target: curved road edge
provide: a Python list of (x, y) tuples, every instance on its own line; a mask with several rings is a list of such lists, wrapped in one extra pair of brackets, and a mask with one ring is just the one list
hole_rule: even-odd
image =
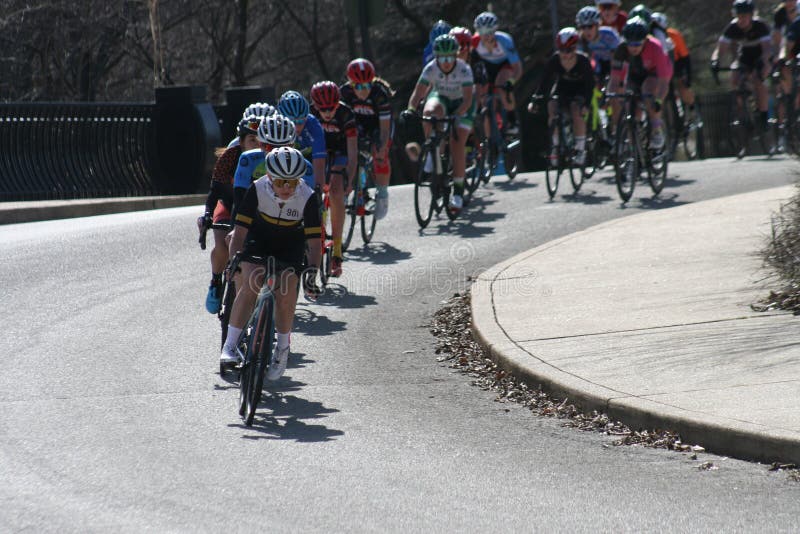
[(496, 363), (524, 381), (570, 401), (584, 411), (599, 410), (633, 428), (665, 428), (679, 432), (685, 443), (697, 443), (716, 453), (749, 460), (800, 463), (800, 353), (797, 319), (787, 313), (757, 313), (749, 305), (767, 294), (757, 255), (769, 230), (770, 216), (796, 191), (792, 185), (616, 219), (558, 239), (501, 262), (480, 275), (472, 286), (472, 333)]
[(180, 207), (203, 204), (208, 194), (158, 196), (71, 200), (0, 202), (0, 225), (92, 216), (146, 210)]

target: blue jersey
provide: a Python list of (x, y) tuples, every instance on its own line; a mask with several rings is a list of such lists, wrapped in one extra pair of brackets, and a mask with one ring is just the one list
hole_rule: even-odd
[(497, 31), (495, 34), (496, 45), (490, 50), (486, 47), (477, 34), (473, 39), (473, 44), (477, 41), (477, 45), (473, 47), (478, 57), (486, 62), (494, 64), (501, 64), (507, 61), (511, 64), (520, 62), (520, 58), (512, 38), (508, 33)]
[(621, 41), (619, 34), (612, 27), (598, 27), (598, 37), (596, 41), (592, 42), (584, 41), (584, 50), (594, 61), (610, 62), (614, 52), (619, 45)]
[(326, 158), (327, 154), (325, 136), (324, 130), (316, 117), (309, 114), (306, 119), (302, 132), (298, 135), (295, 143), (295, 147), (302, 152), (306, 159), (312, 159)]
[[(260, 149), (252, 149), (241, 154), (234, 177), (234, 189), (239, 188), (248, 189), (253, 182), (266, 174), (265, 161), (266, 153)], [(312, 164), (306, 159), (306, 172), (303, 179), (312, 189), (315, 185)]]

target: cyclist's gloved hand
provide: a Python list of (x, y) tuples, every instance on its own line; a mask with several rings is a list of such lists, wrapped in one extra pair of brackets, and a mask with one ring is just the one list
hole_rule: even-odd
[(406, 120), (411, 119), (416, 117), (416, 113), (414, 109), (410, 108), (407, 108), (401, 112), (401, 115), (405, 121)]
[(197, 218), (197, 224), (198, 228), (201, 232), (204, 228), (206, 229), (210, 228), (213, 222), (213, 218), (210, 213), (206, 212), (203, 216)]
[(304, 293), (307, 299), (314, 301), (322, 294), (322, 289), (317, 286), (316, 282), (318, 269), (314, 268), (309, 268), (304, 271), (302, 281)]

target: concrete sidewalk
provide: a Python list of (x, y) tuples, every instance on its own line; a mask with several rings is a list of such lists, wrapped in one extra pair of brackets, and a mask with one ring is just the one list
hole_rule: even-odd
[(701, 444), (710, 451), (750, 460), (800, 462), (800, 320), (787, 313), (757, 313), (749, 306), (768, 294), (758, 253), (769, 233), (771, 214), (795, 193), (791, 186), (708, 201), (614, 220), (549, 243), (498, 264), (481, 275), (472, 288), (473, 328), (478, 338), (502, 366), (587, 410), (598, 409), (634, 428), (665, 428), (678, 431), (686, 442)]
[(179, 207), (204, 204), (207, 194), (190, 195), (156, 196), (66, 200), (7, 202), (0, 202), (0, 224), (10, 224), (48, 220), (80, 217), (145, 210)]

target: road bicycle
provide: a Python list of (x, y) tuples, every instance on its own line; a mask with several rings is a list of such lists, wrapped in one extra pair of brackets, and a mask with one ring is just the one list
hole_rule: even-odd
[[(449, 140), (452, 131), (452, 135), (465, 135), (465, 132), (459, 132), (453, 129), (455, 121), (454, 117), (446, 117), (440, 118), (423, 116), (421, 121), (431, 123), (431, 131), (423, 146), (420, 154), (418, 175), (414, 183), (414, 203), (416, 219), (421, 229), (426, 228), (430, 221), (434, 211), (439, 215), (443, 210), (450, 220), (456, 220), (459, 211), (450, 209), (449, 202), (452, 191), (452, 171), (450, 167)], [(427, 166), (431, 167), (429, 171), (425, 170)]]
[(609, 124), (610, 118), (606, 108), (604, 90), (595, 87), (588, 115), (585, 119), (587, 127), (586, 146), (586, 160), (583, 170), (583, 180), (589, 179), (597, 172), (604, 169), (610, 160), (612, 145), (610, 141), (611, 137)]
[[(572, 127), (572, 121), (565, 109), (561, 104), (558, 93), (552, 92), (547, 99), (555, 103), (555, 114), (548, 129), (548, 143), (546, 169), (546, 184), (549, 197), (552, 201), (556, 194), (561, 175), (566, 171), (569, 175), (575, 194), (580, 190), (585, 176), (585, 164), (577, 164), (575, 160), (575, 139)], [(554, 147), (553, 142), (557, 138), (559, 143)], [(543, 97), (535, 97), (534, 103)], [(551, 160), (553, 153), (555, 158)]]
[(704, 125), (700, 111), (700, 104), (696, 100), (694, 110), (694, 117), (690, 117), (689, 111), (684, 104), (676, 87), (674, 80), (671, 80), (668, 95), (664, 102), (664, 109), (663, 116), (667, 129), (670, 133), (669, 158), (674, 161), (677, 150), (681, 147), (687, 160), (703, 159), (705, 156), (703, 130)]
[[(361, 235), (364, 244), (369, 244), (373, 238), (377, 220), (375, 216), (376, 202), (376, 189), (372, 155), (371, 154), (369, 141), (365, 139), (359, 139), (358, 162), (355, 183), (351, 192), (346, 199), (345, 207), (346, 219), (342, 245), (343, 252), (349, 248), (355, 231), (356, 221), (360, 220)], [(343, 171), (341, 176), (346, 177)]]
[(617, 122), (614, 152), (615, 160), (615, 179), (618, 192), (623, 202), (627, 202), (631, 197), (643, 170), (646, 171), (649, 183), (654, 195), (658, 195), (662, 190), (667, 176), (669, 157), (668, 151), (669, 143), (669, 132), (663, 128), (665, 139), (664, 149), (657, 149), (650, 147), (651, 127), (645, 104), (648, 99), (653, 99), (653, 95), (627, 89), (624, 93), (608, 93), (606, 97), (623, 99), (623, 103)]
[(751, 142), (757, 141), (764, 154), (770, 156), (775, 153), (775, 147), (771, 139), (769, 127), (763, 125), (758, 108), (756, 96), (751, 86), (751, 76), (749, 75), (752, 71), (739, 66), (721, 67), (712, 65), (712, 73), (715, 80), (719, 85), (718, 71), (741, 72), (737, 87), (730, 92), (731, 97), (729, 102), (730, 136), (737, 159), (741, 159), (748, 153)]
[(334, 243), (332, 237), (332, 224), (330, 214), (330, 191), (329, 176), (326, 176), (325, 184), (321, 188), (317, 188), (316, 192), (320, 201), (321, 221), (320, 244), (321, 250), (319, 275), (322, 286), (325, 287), (330, 279), (332, 271)]
[[(800, 54), (798, 56), (789, 60), (785, 60), (783, 64), (789, 69), (790, 80), (791, 84), (789, 93), (780, 95), (781, 100), (783, 104), (784, 114), (783, 120), (778, 123), (778, 139), (784, 140), (785, 144), (785, 150), (791, 153), (796, 154), (800, 153), (800, 110), (798, 106), (800, 98), (800, 91), (797, 90), (800, 85)], [(780, 83), (780, 76), (781, 72), (778, 68), (775, 74), (778, 78), (778, 83)]]
[(279, 280), (281, 273), (292, 267), (272, 258), (245, 257), (238, 252), (231, 261), (228, 268), (231, 276), (238, 271), (241, 261), (245, 261), (262, 264), (265, 268), (264, 280), (256, 301), (255, 307), (242, 332), (236, 346), (236, 353), (240, 362), (239, 369), (239, 413), (248, 427), (252, 425), (257, 407), (261, 397), (268, 368), (275, 354), (275, 305), (274, 292), (280, 290)]
[[(483, 165), (480, 170), (483, 183), (488, 183), (499, 163), (500, 158), (502, 155), (506, 173), (511, 181), (516, 176), (521, 156), (521, 143), (519, 137), (507, 134), (505, 130), (507, 123), (506, 111), (503, 105), (496, 106), (494, 90), (494, 84), (489, 84), (487, 93), (485, 97), (485, 103), (478, 111), (475, 118), (475, 131), (480, 143), (480, 153), (484, 155)], [(501, 87), (500, 89), (508, 93), (508, 89)]]

